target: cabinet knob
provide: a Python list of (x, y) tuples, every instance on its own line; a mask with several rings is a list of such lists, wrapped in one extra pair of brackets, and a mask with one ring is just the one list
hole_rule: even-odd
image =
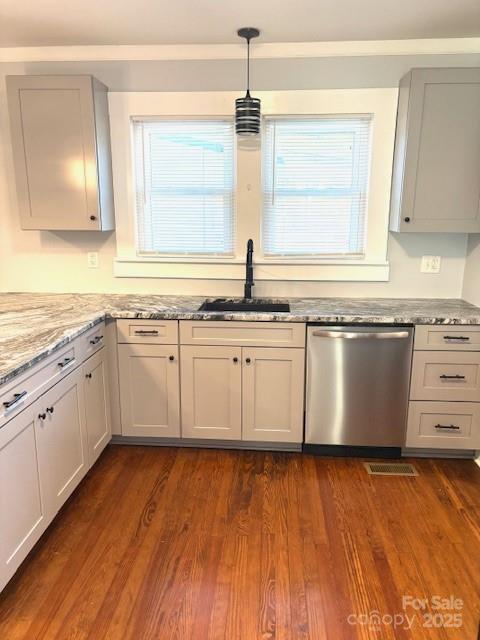
[(44, 420), (46, 419), (46, 413), (40, 413), (38, 416), (39, 419)]
[(170, 355), (169, 358), (170, 361), (174, 361), (175, 357), (172, 355)]
[(52, 414), (54, 413), (54, 408), (53, 406), (46, 408), (46, 412)]
[(234, 363), (237, 363), (238, 361), (238, 357), (234, 357), (233, 360)]
[(246, 364), (250, 364), (251, 362), (251, 358), (247, 357), (246, 360)]
[(90, 220), (92, 221), (94, 221), (98, 218), (94, 215), (90, 215)]
[(85, 376), (86, 378), (91, 379), (92, 377), (92, 373), (87, 373)]
[(408, 216), (404, 218), (404, 221), (407, 223), (411, 222), (410, 221), (410, 216), (409, 218)]

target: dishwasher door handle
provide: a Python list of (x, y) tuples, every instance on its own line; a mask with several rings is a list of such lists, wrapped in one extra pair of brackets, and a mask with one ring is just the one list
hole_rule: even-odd
[(410, 335), (408, 331), (368, 332), (350, 332), (340, 331), (318, 330), (312, 331), (312, 336), (317, 337), (347, 339), (407, 339)]

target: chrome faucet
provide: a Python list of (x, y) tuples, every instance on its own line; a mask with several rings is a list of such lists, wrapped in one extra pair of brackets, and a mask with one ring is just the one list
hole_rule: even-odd
[(251, 299), (252, 297), (251, 289), (254, 285), (253, 276), (253, 240), (249, 239), (247, 243), (246, 266), (246, 279), (244, 287), (244, 299)]

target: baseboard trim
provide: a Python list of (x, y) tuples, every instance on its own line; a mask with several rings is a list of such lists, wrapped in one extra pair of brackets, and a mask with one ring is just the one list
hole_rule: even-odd
[[(112, 435), (111, 444), (153, 446), (240, 450), (300, 452), (315, 455), (329, 457), (361, 457), (391, 459), (404, 457), (470, 459), (475, 461), (476, 451), (470, 450), (407, 448), (331, 445), (305, 444), (295, 443), (261, 442), (226, 440), (143, 437)], [(477, 462), (480, 466), (480, 457)]]
[(222, 449), (273, 451), (302, 452), (302, 443), (253, 442), (249, 441), (200, 439), (143, 437), (113, 435), (111, 442), (112, 444), (129, 445), (141, 445), (167, 447), (178, 447)]
[(402, 457), (436, 458), (475, 459), (475, 451), (473, 450), (438, 449), (414, 448), (402, 448)]

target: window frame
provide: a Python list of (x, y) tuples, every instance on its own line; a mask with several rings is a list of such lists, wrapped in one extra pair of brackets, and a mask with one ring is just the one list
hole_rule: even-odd
[(232, 257), (168, 256), (137, 256), (134, 211), (133, 154), (131, 118), (202, 119), (233, 118), (234, 101), (239, 95), (235, 92), (109, 92), (113, 175), (116, 212), (116, 236), (117, 252), (114, 262), (114, 276), (131, 277), (228, 280), (244, 280), (245, 244), (250, 236), (255, 244), (255, 281), (389, 281), (387, 254), (389, 207), (398, 91), (397, 87), (375, 89), (351, 89), (255, 92), (262, 101), (262, 114), (266, 116), (304, 116), (373, 114), (371, 154), (370, 189), (364, 258), (287, 257), (265, 256), (261, 246), (262, 196), (262, 166), (261, 147), (256, 139), (236, 138), (235, 253)]

